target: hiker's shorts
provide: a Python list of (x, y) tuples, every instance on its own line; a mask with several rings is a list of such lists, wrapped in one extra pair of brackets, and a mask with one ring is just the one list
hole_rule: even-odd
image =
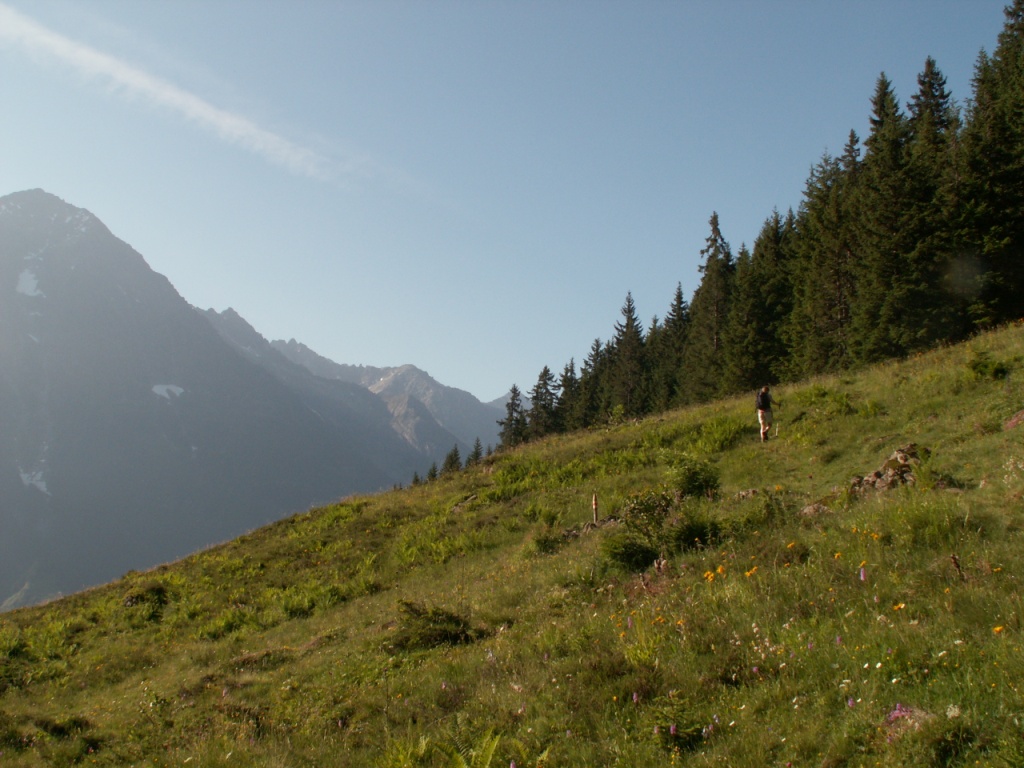
[(758, 420), (762, 429), (772, 426), (772, 412), (770, 409), (766, 410), (762, 410), (758, 409)]

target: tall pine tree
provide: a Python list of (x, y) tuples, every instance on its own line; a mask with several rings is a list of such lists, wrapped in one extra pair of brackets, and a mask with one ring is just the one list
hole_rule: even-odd
[(611, 344), (611, 356), (608, 375), (608, 388), (610, 399), (610, 404), (613, 409), (620, 408), (625, 417), (635, 417), (645, 413), (647, 406), (648, 381), (644, 334), (635, 307), (631, 293), (627, 293), (625, 302), (621, 310), (622, 320), (615, 324), (615, 335)]
[(506, 418), (497, 422), (500, 427), (499, 434), (500, 445), (504, 448), (512, 448), (524, 442), (527, 437), (527, 422), (525, 412), (523, 407), (521, 393), (517, 386), (513, 384), (510, 390), (508, 400), (506, 404)]
[(784, 365), (785, 378), (797, 378), (815, 373), (841, 369), (851, 363), (852, 308), (856, 295), (856, 258), (853, 245), (854, 231), (853, 207), (860, 171), (859, 140), (855, 132), (851, 131), (841, 159), (826, 154), (812, 170), (797, 218), (794, 242), (793, 308), (784, 331), (790, 355)]
[(910, 130), (908, 119), (902, 112), (891, 83), (883, 73), (878, 79), (872, 102), (871, 132), (865, 143), (866, 148), (856, 204), (857, 295), (852, 306), (853, 354), (859, 362), (872, 362), (900, 354), (914, 346), (915, 321), (910, 317), (914, 298), (913, 288), (918, 278), (909, 258), (920, 232), (911, 214), (912, 181), (908, 161)]
[(968, 303), (955, 278), (959, 271), (956, 223), (960, 218), (960, 179), (962, 172), (958, 133), (960, 126), (959, 113), (946, 86), (946, 81), (933, 58), (927, 57), (924, 69), (918, 76), (918, 90), (908, 104), (910, 133), (908, 168), (910, 179), (906, 224), (915, 234), (906, 257), (909, 295), (904, 311), (911, 328), (907, 335), (909, 349), (931, 346), (939, 340), (958, 340), (968, 333)]
[(727, 388), (733, 392), (780, 381), (788, 351), (782, 334), (792, 307), (792, 287), (790, 277), (789, 248), (794, 226), (792, 212), (784, 220), (776, 210), (762, 227), (751, 255), (742, 249), (737, 261), (734, 292), (726, 333), (726, 359), (724, 376)]
[(671, 306), (661, 325), (654, 325), (648, 334), (647, 343), (651, 385), (650, 402), (653, 411), (664, 411), (678, 401), (680, 388), (680, 373), (682, 369), (683, 354), (689, 322), (689, 304), (684, 298), (681, 283), (677, 283)]
[(964, 269), (965, 274), (976, 273), (971, 311), (974, 323), (981, 327), (1024, 316), (1024, 0), (1016, 0), (1005, 9), (1006, 19), (992, 57), (981, 54), (976, 65), (973, 87), (974, 91), (963, 132), (963, 153), (965, 168), (962, 190), (964, 207), (960, 235), (967, 257), (973, 260), (973, 268)]
[(735, 266), (730, 249), (721, 232), (717, 213), (713, 213), (709, 221), (711, 231), (701, 252), (703, 262), (699, 268), (702, 275), (700, 284), (694, 293), (690, 305), (689, 329), (681, 369), (680, 400), (684, 402), (699, 402), (709, 400), (723, 391), (722, 376), (724, 365), (724, 333), (727, 321)]
[(533, 389), (529, 393), (531, 406), (526, 415), (527, 425), (526, 434), (529, 439), (535, 439), (559, 431), (556, 408), (558, 393), (555, 378), (548, 366), (544, 366)]

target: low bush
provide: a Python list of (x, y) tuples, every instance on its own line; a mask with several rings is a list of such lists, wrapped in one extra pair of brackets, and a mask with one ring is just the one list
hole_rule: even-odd
[(601, 543), (601, 553), (609, 561), (616, 566), (631, 572), (642, 572), (651, 566), (658, 558), (660, 554), (659, 550), (646, 541), (635, 534), (627, 531), (619, 531), (605, 537)]
[(391, 648), (401, 651), (426, 650), (442, 646), (460, 645), (473, 642), (486, 634), (483, 630), (474, 628), (466, 617), (454, 612), (439, 607), (429, 607), (413, 601), (403, 600), (398, 603), (401, 616), (394, 634), (388, 644)]
[(681, 497), (702, 496), (710, 498), (716, 494), (720, 487), (720, 479), (719, 472), (710, 462), (687, 455), (683, 455), (673, 462), (668, 473), (669, 488)]

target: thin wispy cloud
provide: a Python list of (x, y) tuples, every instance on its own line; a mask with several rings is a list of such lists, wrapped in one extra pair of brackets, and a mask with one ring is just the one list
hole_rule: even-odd
[(57, 62), (88, 78), (101, 82), (113, 91), (170, 110), (228, 143), (242, 148), (297, 175), (326, 180), (332, 178), (331, 162), (320, 154), (261, 127), (246, 117), (215, 106), (202, 98), (165, 80), (152, 75), (128, 63), (51, 30), (0, 2), (0, 45), (22, 49), (34, 58)]

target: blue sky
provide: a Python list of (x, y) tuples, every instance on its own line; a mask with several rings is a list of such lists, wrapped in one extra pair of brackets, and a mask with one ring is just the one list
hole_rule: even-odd
[(734, 250), (753, 241), (770, 212), (797, 206), (810, 168), (826, 151), (839, 154), (850, 130), (867, 135), (871, 93), (883, 70), (905, 104), (928, 55), (935, 58), (956, 100), (965, 102), (979, 50), (993, 51), (1004, 20), (1002, 0), (787, 0), (483, 1), (295, 0), (0, 0), (0, 147), (0, 194), (40, 187), (98, 216), (197, 308), (235, 309), (268, 339), (296, 339), (337, 362), (380, 366), (413, 363), (444, 383), (491, 401), (516, 383), (526, 392), (545, 364), (558, 373), (569, 358), (584, 359), (594, 338), (609, 338), (628, 290), (644, 322), (667, 311), (678, 282), (688, 299), (699, 281), (698, 264), (713, 210)]

